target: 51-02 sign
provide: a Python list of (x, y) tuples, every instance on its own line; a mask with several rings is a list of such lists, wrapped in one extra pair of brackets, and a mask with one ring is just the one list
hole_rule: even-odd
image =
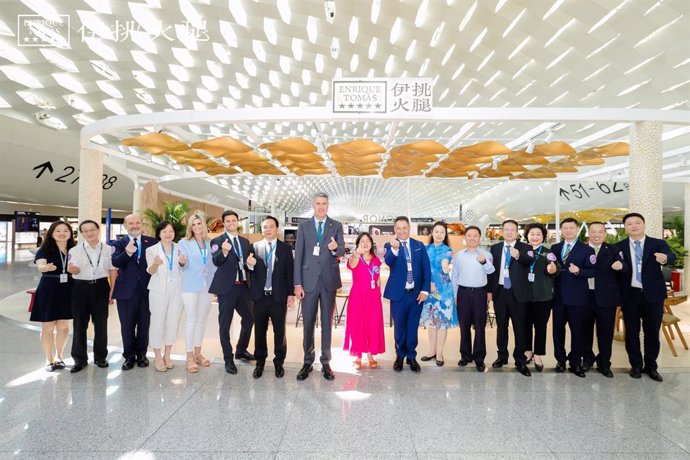
[(601, 193), (607, 195), (622, 193), (629, 190), (629, 184), (624, 182), (603, 183), (605, 182), (584, 183), (578, 182), (580, 183), (571, 183), (560, 188), (559, 195), (569, 201), (576, 199), (579, 200), (589, 198), (596, 193)]
[[(55, 173), (60, 175), (52, 179), (56, 182), (74, 184), (79, 180), (79, 176), (77, 170), (74, 166), (69, 165), (63, 168), (62, 173)], [(39, 179), (42, 177), (51, 178), (54, 172), (52, 162), (48, 161), (31, 168), (35, 171), (37, 171), (35, 178)], [(103, 190), (108, 190), (112, 188), (117, 181), (118, 177), (113, 175), (103, 174), (102, 185)], [(71, 177), (76, 173), (76, 177)]]

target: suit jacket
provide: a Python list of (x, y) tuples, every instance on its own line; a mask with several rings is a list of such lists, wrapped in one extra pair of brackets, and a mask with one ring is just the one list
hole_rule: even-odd
[[(317, 242), (315, 221), (313, 218), (302, 222), (298, 228), (295, 248), (294, 269), (294, 286), (303, 286), (304, 292), (311, 292), (316, 289), (320, 278), (325, 288), (334, 291), (342, 287), (338, 259), (345, 254), (345, 250), (342, 223), (327, 217), (325, 221), (321, 240)], [(332, 236), (338, 245), (334, 256), (328, 248)], [(319, 256), (315, 256), (313, 252), (316, 245), (320, 248)]]
[[(221, 235), (213, 239), (210, 246), (213, 263), (217, 268), (209, 289), (209, 293), (220, 295), (226, 295), (230, 293), (235, 286), (234, 282), (236, 281), (239, 268), (239, 258), (234, 249), (228, 252), (227, 256), (223, 256), (222, 245), (224, 241), (228, 241), (233, 244), (225, 231)], [(249, 276), (246, 264), (246, 259), (249, 253), (253, 252), (253, 248), (247, 239), (238, 235), (243, 258), (243, 264), (246, 276)]]
[(146, 260), (148, 266), (152, 266), (156, 255), (158, 255), (163, 261), (155, 273), (151, 275), (148, 285), (149, 292), (156, 294), (163, 295), (171, 291), (180, 295), (182, 291), (182, 270), (179, 264), (179, 254), (181, 254), (178, 243), (174, 245), (173, 266), (172, 264), (173, 281), (170, 281), (169, 274), (171, 273), (168, 261), (161, 242), (146, 249)]
[(627, 263), (615, 246), (607, 243), (602, 243), (596, 259), (594, 282), (594, 292), (596, 304), (603, 307), (610, 307), (614, 308), (620, 305), (621, 301), (620, 296), (620, 279), (619, 272), (610, 267), (614, 262), (619, 261), (623, 263), (624, 267)]
[[(585, 306), (589, 304), (589, 293), (588, 278), (595, 276), (595, 270), (596, 258), (594, 249), (578, 240), (576, 240), (565, 262), (562, 259), (562, 252), (566, 241), (562, 241), (552, 246), (552, 251), (556, 256), (563, 268), (562, 273), (556, 278), (555, 289), (555, 300), (560, 302), (565, 305), (578, 306)], [(580, 270), (578, 275), (569, 272), (569, 267), (571, 263), (577, 266)]]
[[(384, 290), (384, 297), (390, 300), (397, 301), (401, 299), (404, 295), (407, 276), (407, 262), (403, 251), (402, 244), (399, 248), (397, 257), (393, 252), (390, 243), (386, 243), (384, 247), (385, 251), (384, 260), (386, 264), (390, 267), (390, 274)], [(431, 274), (430, 261), (424, 244), (414, 239), (408, 238), (414, 284), (413, 293), (416, 298), (421, 291), (430, 292)]]
[(129, 235), (120, 240), (114, 240), (109, 243), (112, 248), (112, 265), (119, 269), (113, 292), (113, 298), (117, 300), (129, 300), (134, 296), (137, 286), (141, 287), (144, 292), (147, 292), (150, 276), (147, 270), (146, 249), (158, 243), (156, 239), (149, 236), (141, 235), (139, 239), (141, 246), (141, 255), (138, 262), (136, 251), (131, 257), (127, 254), (125, 249), (130, 240)]
[[(657, 252), (666, 254), (668, 258), (666, 265), (672, 264), (675, 260), (675, 256), (670, 249), (664, 240), (645, 236), (645, 240), (643, 249), (642, 268), (641, 272), (642, 278), (643, 293), (646, 299), (650, 302), (663, 302), (667, 295), (666, 288), (661, 267), (654, 256)], [(620, 273), (620, 286), (622, 299), (625, 304), (631, 293), (631, 279), (633, 275), (633, 263), (636, 263), (631, 259), (630, 240), (631, 239), (627, 238), (617, 244), (617, 251), (622, 252), (625, 263), (624, 269)]]
[[(294, 295), (294, 286), (293, 282), (294, 264), (292, 250), (289, 245), (280, 240), (276, 240), (276, 246), (272, 257), (273, 263), (272, 282), (271, 286), (272, 290), (272, 297), (275, 302), (282, 303), (286, 303), (288, 296)], [(267, 270), (266, 256), (268, 250), (265, 240), (253, 243), (253, 249), (257, 262), (250, 274), (251, 285), (250, 288), (250, 299), (257, 301), (264, 297), (264, 289), (266, 284)]]
[[(509, 273), (511, 284), (511, 288), (517, 300), (522, 303), (529, 302), (532, 297), (532, 287), (528, 280), (529, 268), (534, 260), (534, 252), (531, 246), (519, 241), (515, 241), (514, 246), (519, 252), (519, 256), (517, 260), (510, 256)], [(488, 287), (495, 299), (501, 286), (499, 283), (503, 268), (501, 264), (504, 247), (504, 241), (491, 246), (490, 251), (493, 258), (495, 270), (488, 278)]]

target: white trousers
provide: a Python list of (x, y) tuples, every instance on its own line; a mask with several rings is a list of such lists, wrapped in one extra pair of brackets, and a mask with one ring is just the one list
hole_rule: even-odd
[(211, 307), (211, 302), (212, 296), (209, 292), (195, 292), (183, 293), (182, 297), (186, 319), (185, 343), (187, 352), (193, 352), (193, 347), (201, 347), (204, 337), (206, 321)]
[(155, 349), (160, 349), (165, 345), (172, 346), (176, 340), (177, 331), (182, 310), (182, 300), (179, 289), (169, 289), (164, 293), (149, 293), (149, 306), (151, 314), (149, 336), (149, 345)]

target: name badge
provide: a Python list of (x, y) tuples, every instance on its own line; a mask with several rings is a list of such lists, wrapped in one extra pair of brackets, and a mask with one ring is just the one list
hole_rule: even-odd
[(315, 256), (319, 256), (320, 254), (320, 248), (319, 246), (315, 246), (313, 250), (313, 255)]
[(407, 271), (412, 271), (412, 263), (411, 261), (407, 261)]
[(64, 273), (59, 275), (59, 282), (62, 283), (67, 283), (68, 281), (68, 274)]
[(534, 282), (535, 280), (535, 274), (532, 272), (531, 271), (528, 275), (528, 281), (530, 282)]

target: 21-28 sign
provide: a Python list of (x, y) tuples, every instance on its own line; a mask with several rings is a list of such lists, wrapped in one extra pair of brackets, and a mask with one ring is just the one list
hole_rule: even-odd
[[(70, 177), (78, 170), (73, 166), (69, 165), (64, 167), (61, 175), (53, 179), (56, 182), (75, 184), (79, 179), (78, 175), (74, 178)], [(47, 162), (37, 165), (32, 170), (37, 171), (36, 179), (40, 179), (47, 171), (49, 174), (45, 176), (47, 177), (54, 173), (54, 168), (50, 161)], [(106, 174), (103, 174), (102, 185), (103, 190), (108, 190), (112, 188), (117, 181), (117, 176), (110, 176)]]

